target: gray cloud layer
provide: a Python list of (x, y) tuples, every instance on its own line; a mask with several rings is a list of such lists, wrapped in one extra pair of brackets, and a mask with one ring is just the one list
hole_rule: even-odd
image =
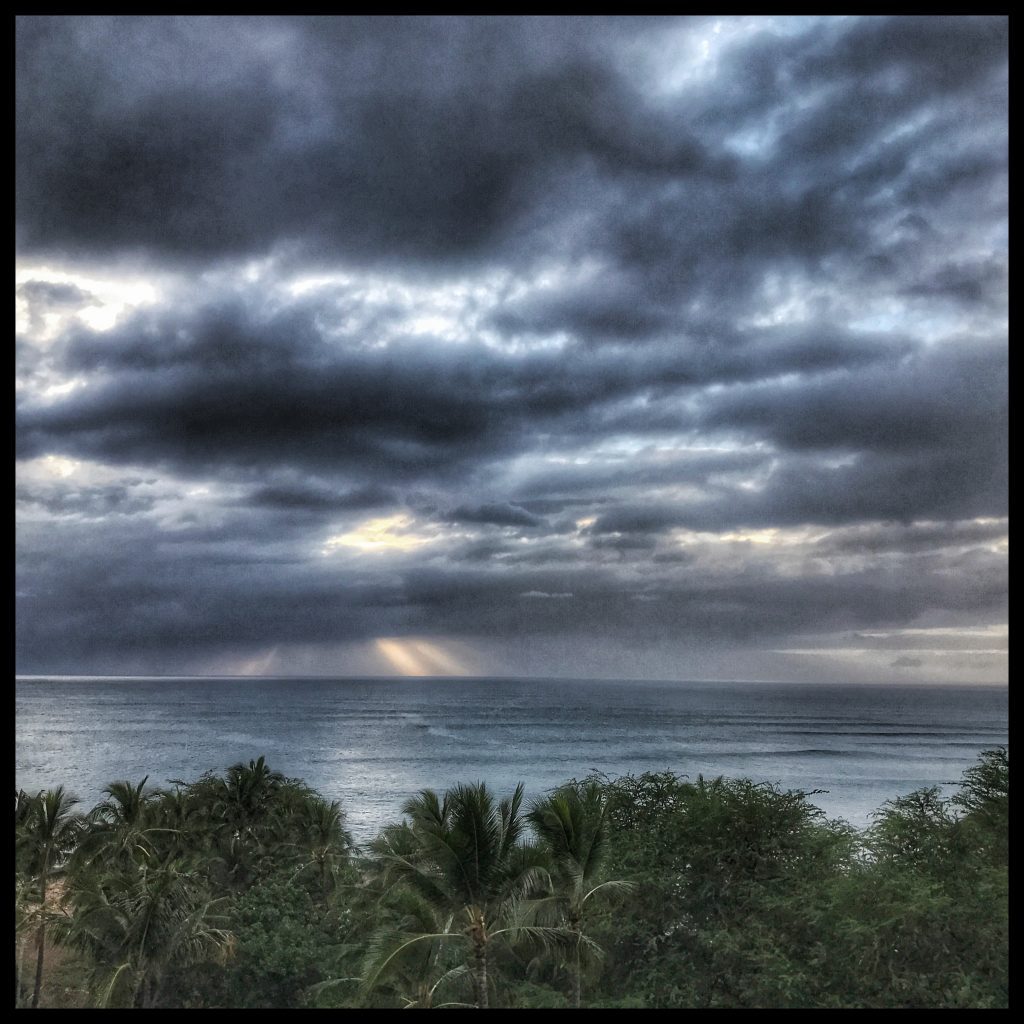
[[(597, 637), (664, 651), (658, 673), (677, 676), (688, 643), (737, 648), (790, 648), (804, 635), (843, 636), (860, 629), (985, 625), (1005, 618), (1007, 27), (1006, 18), (640, 19), (77, 18), (17, 19), (17, 213), (23, 323), (18, 342), (19, 670), (165, 670), (265, 647), (355, 643), (383, 636), (465, 637), (513, 647), (530, 637), (573, 645)], [(99, 326), (82, 311), (104, 304), (102, 281), (123, 274), (161, 282), (156, 297)], [(935, 662), (888, 652), (884, 665), (935, 673)]]

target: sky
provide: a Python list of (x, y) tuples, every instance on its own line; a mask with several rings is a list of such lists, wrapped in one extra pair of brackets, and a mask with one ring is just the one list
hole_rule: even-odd
[(20, 17), (16, 33), (16, 327), (17, 671), (23, 674), (450, 675), (896, 682), (1005, 683), (1007, 675), (1007, 255), (1008, 23), (1004, 17), (458, 18)]

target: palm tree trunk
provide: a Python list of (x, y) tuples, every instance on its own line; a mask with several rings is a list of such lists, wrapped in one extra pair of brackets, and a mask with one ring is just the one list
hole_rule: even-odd
[(575, 938), (573, 962), (570, 970), (572, 985), (572, 994), (573, 1006), (577, 1009), (581, 1008), (581, 956), (582, 934), (582, 912), (577, 908), (571, 906), (568, 917), (568, 924)]
[(24, 954), (26, 944), (24, 935), (16, 939), (16, 1008), (20, 1008), (22, 1001), (22, 981)]
[(131, 999), (131, 1008), (145, 1008), (145, 979), (143, 973), (137, 972)]
[(576, 937), (575, 960), (573, 976), (573, 994), (574, 1006), (577, 1010), (581, 1008), (581, 934), (578, 928), (576, 930)]
[(38, 947), (35, 980), (32, 1004), (32, 1008), (38, 1008), (44, 968), (44, 956), (46, 900), (47, 890), (48, 856), (44, 859), (43, 870), (41, 877), (41, 914), (38, 932)]
[(478, 941), (475, 945), (474, 956), (474, 974), (477, 992), (477, 1008), (489, 1008), (488, 995), (487, 960), (486, 943)]

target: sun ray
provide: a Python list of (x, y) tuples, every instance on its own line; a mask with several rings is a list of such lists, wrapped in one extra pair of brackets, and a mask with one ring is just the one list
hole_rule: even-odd
[(425, 641), (410, 641), (410, 645), (431, 668), (436, 668), (440, 673), (454, 675), (463, 675), (468, 674), (468, 669), (449, 652), (436, 644)]
[(409, 650), (408, 642), (390, 638), (378, 638), (375, 642), (376, 651), (385, 658), (389, 665), (401, 675), (408, 676), (419, 676), (431, 674), (429, 669), (415, 651)]

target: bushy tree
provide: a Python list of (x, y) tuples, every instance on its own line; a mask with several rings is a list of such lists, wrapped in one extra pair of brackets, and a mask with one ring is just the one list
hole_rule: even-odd
[[(587, 976), (587, 1004), (594, 1007), (994, 1008), (1008, 1006), (1008, 753), (1000, 748), (984, 752), (951, 798), (931, 787), (887, 801), (864, 833), (825, 818), (808, 793), (744, 779), (686, 779), (669, 772), (569, 782), (523, 812), (523, 789), (500, 801), (482, 784), (455, 787), (442, 797), (427, 789), (406, 803), (402, 823), (386, 826), (363, 857), (352, 845), (340, 806), (257, 759), (167, 790), (148, 790), (145, 783), (113, 782), (93, 812), (80, 819), (64, 789), (16, 796), (16, 1003), (40, 1004), (48, 942), (72, 944), (85, 960), (68, 959), (72, 971), (87, 971), (94, 1003), (129, 1007), (467, 1006), (552, 1007), (581, 1004), (586, 953), (603, 954), (602, 969)], [(35, 985), (24, 979), (27, 944), (36, 940)], [(52, 890), (58, 874), (64, 889), (59, 913)]]

